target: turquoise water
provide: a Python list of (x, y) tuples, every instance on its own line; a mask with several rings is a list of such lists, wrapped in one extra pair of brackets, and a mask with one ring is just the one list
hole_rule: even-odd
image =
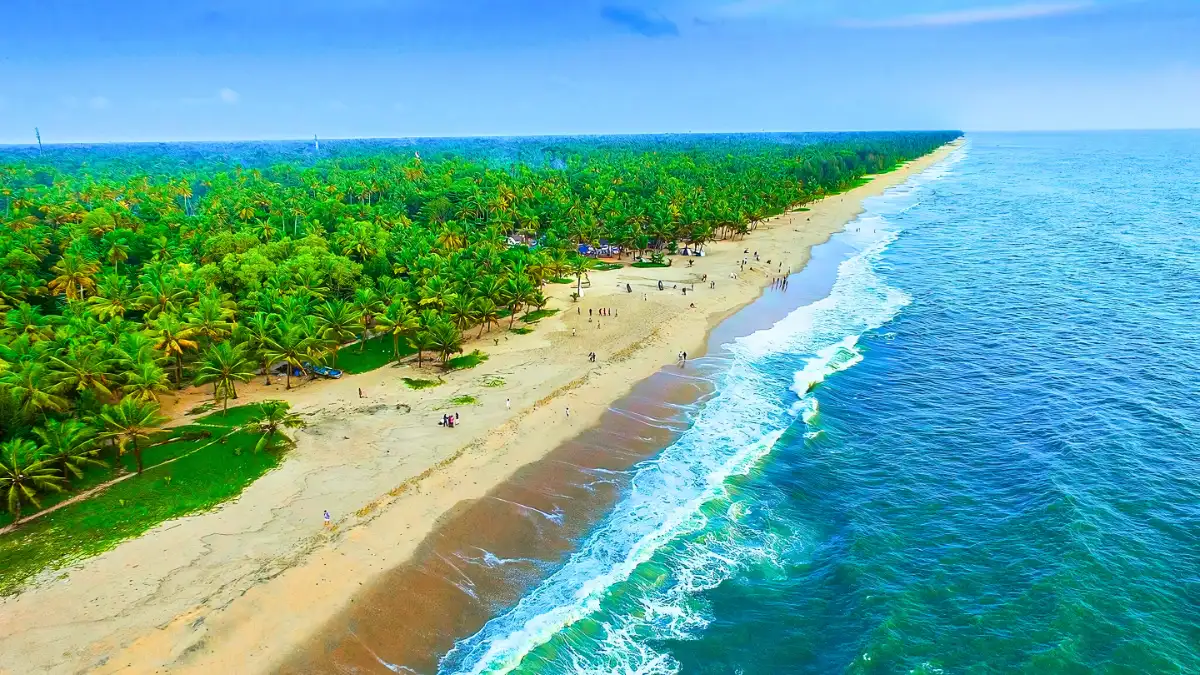
[(725, 362), (691, 429), (655, 458), (636, 467), (631, 488), (561, 567), (521, 600), (441, 659), (442, 672), (629, 673), (1200, 673), (1200, 293), (1200, 133), (978, 136), (952, 158), (869, 203), (867, 212), (829, 245), (842, 259), (828, 296), (789, 314), (771, 328), (732, 341), (713, 357)]

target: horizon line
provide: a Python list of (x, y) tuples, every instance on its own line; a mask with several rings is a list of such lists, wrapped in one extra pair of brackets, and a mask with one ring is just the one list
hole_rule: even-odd
[[(730, 131), (656, 131), (634, 132), (595, 132), (528, 134), (464, 134), (389, 136), (341, 136), (321, 137), (316, 135), (317, 140), (329, 142), (349, 141), (418, 140), (474, 139), (607, 137), (718, 135), (788, 134), (825, 133), (837, 134), (858, 133), (914, 133), (948, 131), (956, 131), (962, 134), (1015, 133), (1083, 133), (1200, 131), (1200, 127), (1104, 127), (1100, 128), (1003, 128), (981, 129), (842, 129)], [(42, 142), (43, 147), (95, 145), (183, 144), (198, 143), (311, 142), (313, 137), (215, 138), (122, 140), (76, 140), (57, 142)], [(0, 149), (17, 148), (37, 148), (39, 144), (36, 140), (32, 142), (0, 142)]]

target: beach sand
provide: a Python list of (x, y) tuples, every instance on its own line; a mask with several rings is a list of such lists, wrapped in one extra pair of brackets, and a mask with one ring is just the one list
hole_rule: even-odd
[[(285, 394), (283, 384), (247, 386), (238, 403), (285, 397), (310, 423), (280, 466), (250, 486), (238, 498), (210, 512), (166, 522), (108, 552), (40, 578), (20, 595), (0, 599), (0, 672), (197, 672), (256, 673), (275, 669), (353, 601), (357, 592), (411, 557), (424, 538), (457, 504), (482, 497), (514, 473), (595, 425), (611, 404), (684, 351), (698, 353), (711, 327), (758, 296), (771, 279), (802, 268), (812, 247), (825, 241), (861, 212), (861, 202), (941, 159), (954, 148), (948, 146), (855, 189), (767, 221), (743, 240), (711, 243), (691, 269), (678, 257), (672, 267), (595, 272), (579, 303), (570, 300), (574, 285), (549, 285), (550, 307), (563, 310), (523, 336), (495, 330), (476, 344), (491, 357), (476, 369), (449, 373), (438, 387), (416, 391), (404, 386), (401, 377), (438, 377), (433, 368), (389, 367), (335, 381), (306, 383)], [(172, 406), (177, 417), (203, 399), (203, 392), (189, 392)], [(459, 412), (462, 424), (451, 431), (437, 425), (445, 412)], [(466, 393), (479, 399), (475, 405), (455, 406), (449, 400)], [(333, 527), (323, 526), (322, 511), (333, 514)], [(594, 316), (599, 307), (611, 309), (615, 316)], [(738, 270), (743, 256), (751, 259), (744, 272)], [(716, 288), (700, 281), (705, 273)]]

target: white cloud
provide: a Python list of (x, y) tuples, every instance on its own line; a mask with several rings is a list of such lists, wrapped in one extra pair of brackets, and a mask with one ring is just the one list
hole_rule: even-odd
[(842, 26), (856, 28), (891, 28), (952, 26), (1031, 19), (1061, 15), (1085, 10), (1093, 6), (1093, 2), (1089, 0), (1079, 2), (1047, 3), (1035, 3), (972, 9), (936, 13), (901, 16), (889, 19), (865, 21), (841, 21)]
[(238, 103), (240, 99), (240, 96), (238, 92), (229, 88), (222, 88), (218, 94), (220, 101), (226, 104), (233, 105)]
[(101, 110), (109, 108), (111, 103), (105, 96), (93, 96), (88, 101), (88, 106), (94, 110)]

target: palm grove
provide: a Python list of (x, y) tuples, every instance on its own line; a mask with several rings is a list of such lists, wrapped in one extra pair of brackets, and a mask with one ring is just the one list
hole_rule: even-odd
[(313, 364), (336, 366), (340, 350), (366, 335), (390, 334), (396, 359), (414, 353), (420, 366), (429, 352), (443, 361), (460, 351), (464, 336), (512, 325), (519, 314), (544, 305), (543, 283), (588, 269), (578, 246), (607, 242), (644, 255), (744, 234), (765, 219), (930, 151), (958, 133), (844, 134), (801, 145), (748, 136), (689, 143), (575, 141), (545, 150), (546, 161), (509, 161), (447, 153), (429, 159), (391, 149), (367, 150), (332, 159), (288, 160), (256, 168), (222, 165), (219, 157), (191, 164), (146, 155), (65, 167), (33, 157), (0, 165), (0, 313), (0, 483), (10, 512), (36, 505), (39, 492), (65, 489), (84, 467), (125, 451), (136, 453), (164, 420), (157, 410), (159, 397), (189, 385), (208, 385), (220, 403), (236, 397), (238, 385), (285, 364), (284, 387)]

